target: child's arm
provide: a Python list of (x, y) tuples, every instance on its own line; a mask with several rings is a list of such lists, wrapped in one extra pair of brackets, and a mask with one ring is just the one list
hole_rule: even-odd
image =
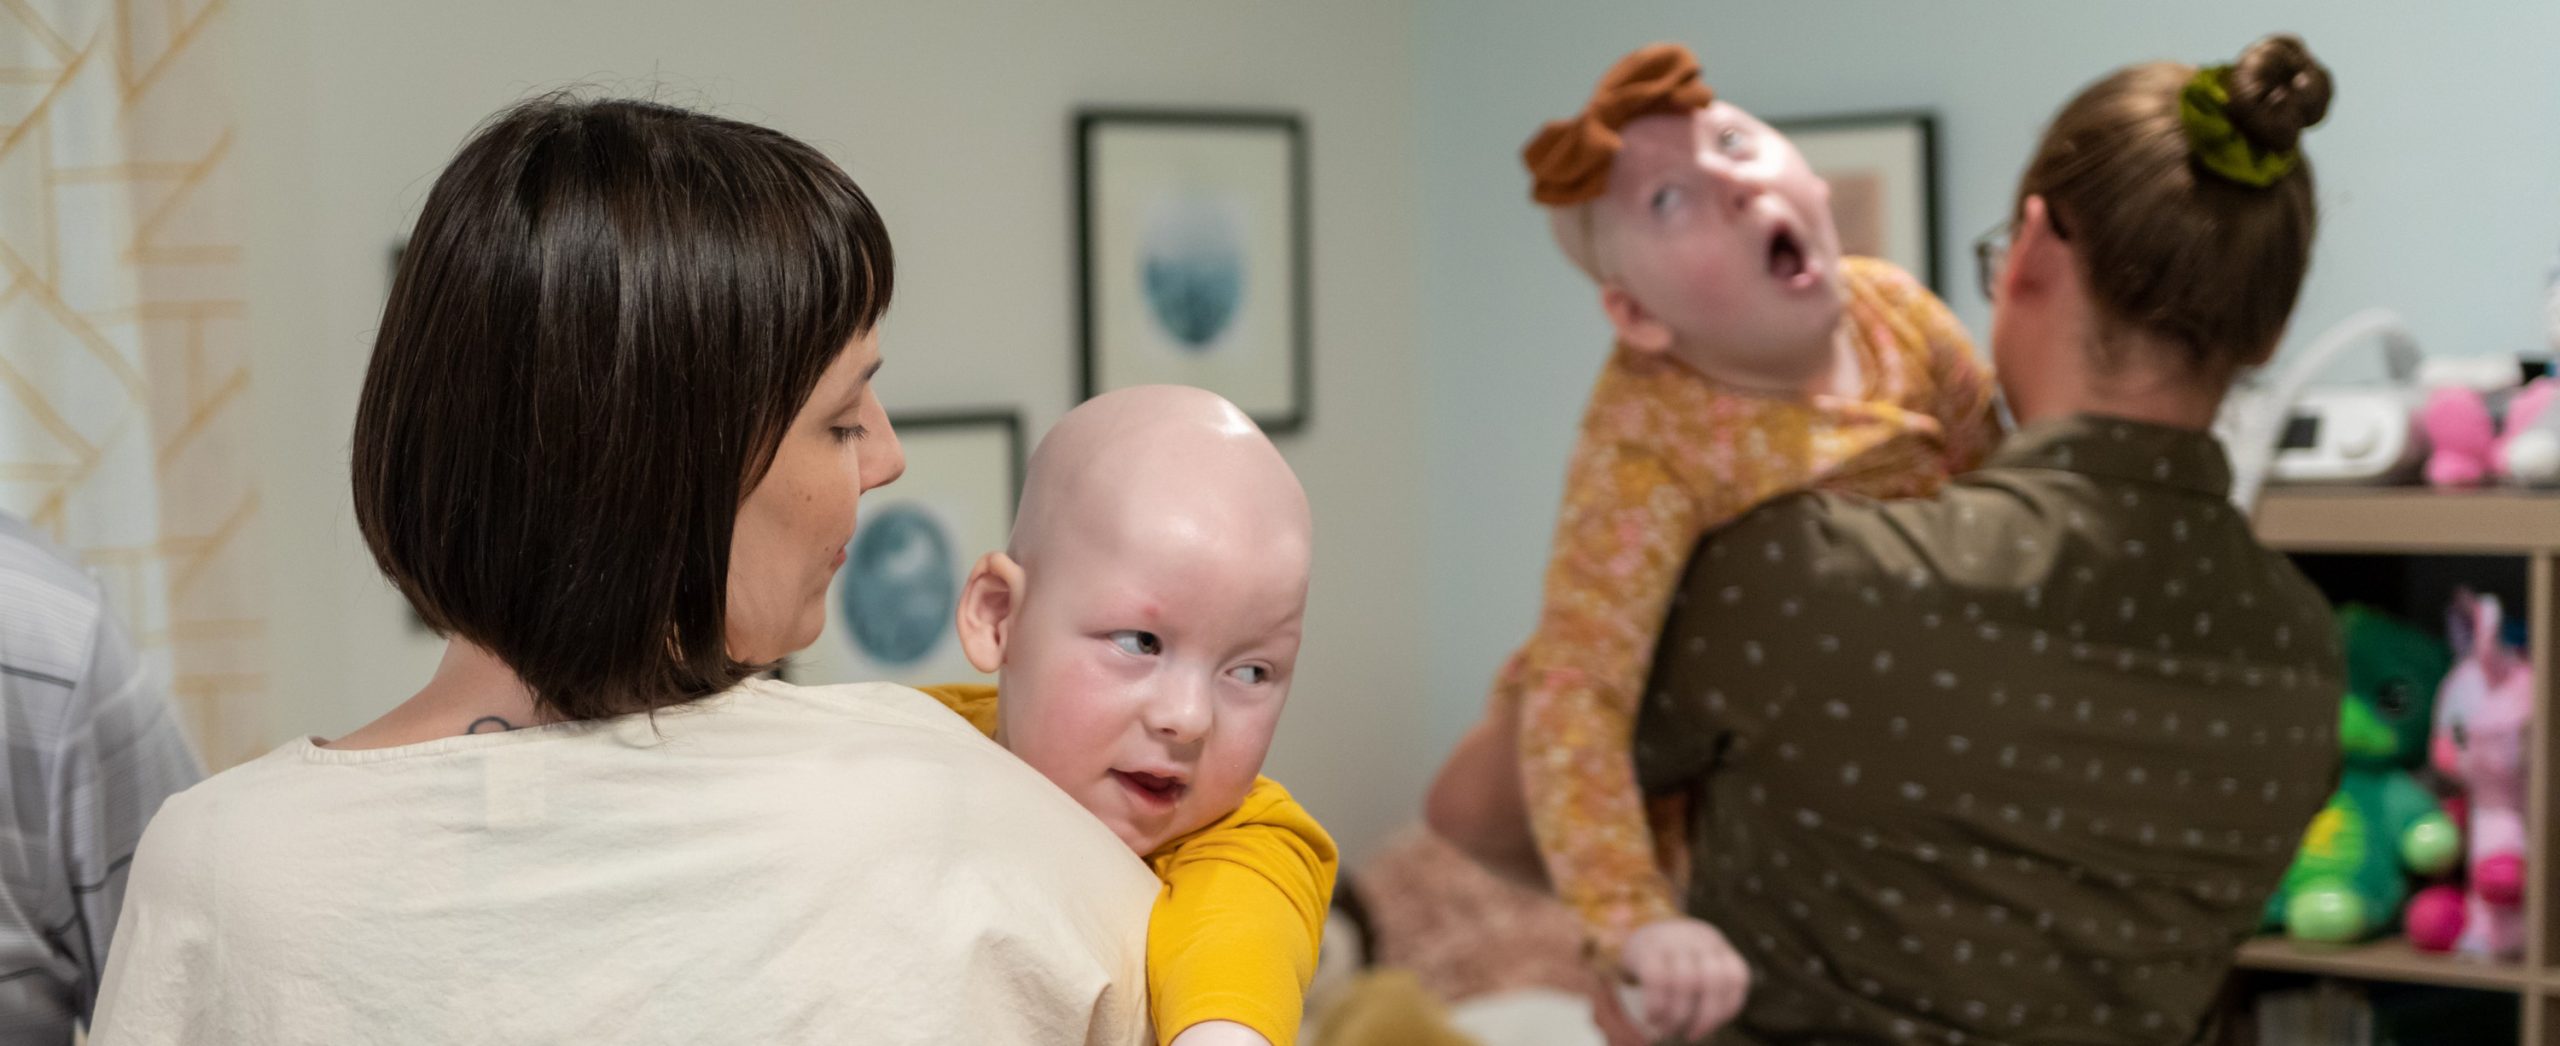
[(1693, 545), (1709, 521), (1660, 456), (1604, 438), (1587, 435), (1574, 456), (1547, 576), (1541, 620), (1510, 668), (1520, 699), (1519, 747), (1524, 795), (1532, 827), (1557, 894), (1576, 912), (1603, 954), (1614, 960), (1626, 936), (1642, 925), (1679, 915), (1670, 886), (1655, 864), (1632, 758), (1635, 718), (1659, 628)]
[(1148, 859), (1163, 882), (1148, 934), (1149, 997), (1160, 1044), (1172, 1043), (1186, 1031), (1225, 1021), (1253, 1031), (1274, 1046), (1291, 1046), (1297, 1036), (1305, 991), (1313, 975), (1338, 864), (1336, 846), (1324, 829), (1275, 782), (1261, 778), (1234, 813), (1159, 850)]
[[(1715, 503), (1693, 496), (1658, 453), (1587, 431), (1571, 467), (1539, 628), (1505, 675), (1519, 686), (1521, 774), (1530, 820), (1558, 895), (1576, 910), (1605, 962), (1635, 979), (1648, 1023), (1661, 1037), (1703, 1038), (1739, 1010), (1750, 977), (1739, 955), (1713, 926), (1682, 914), (1656, 862), (1633, 760), (1635, 721), (1660, 628), (1691, 551), (1702, 532), (1726, 521), (1753, 499), (1745, 476), (1706, 487)], [(1713, 655), (1750, 657), (1746, 647)]]
[(1269, 1038), (1246, 1026), (1228, 1021), (1210, 1021), (1191, 1026), (1175, 1038), (1169, 1046), (1277, 1046)]

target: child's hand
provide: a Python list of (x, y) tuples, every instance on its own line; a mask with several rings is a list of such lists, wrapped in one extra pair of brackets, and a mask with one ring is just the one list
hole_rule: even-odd
[(1630, 935), (1621, 951), (1621, 963), (1634, 982), (1643, 1007), (1638, 1019), (1653, 1035), (1685, 1042), (1701, 1040), (1738, 1015), (1747, 993), (1751, 974), (1742, 959), (1715, 927), (1694, 918), (1674, 917), (1647, 924)]

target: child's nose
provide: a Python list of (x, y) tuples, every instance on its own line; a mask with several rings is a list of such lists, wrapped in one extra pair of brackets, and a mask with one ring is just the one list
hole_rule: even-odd
[(1173, 744), (1187, 744), (1204, 735), (1211, 721), (1211, 702), (1205, 686), (1190, 682), (1168, 682), (1147, 706), (1143, 718), (1144, 725), (1151, 735)]
[(1755, 171), (1734, 165), (1724, 165), (1717, 180), (1723, 199), (1730, 210), (1738, 213), (1748, 210), (1755, 200), (1767, 191), (1766, 179)]

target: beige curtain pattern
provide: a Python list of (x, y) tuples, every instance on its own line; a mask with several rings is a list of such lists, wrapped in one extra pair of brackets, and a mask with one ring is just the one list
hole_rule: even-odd
[(264, 618), (248, 341), (244, 327), (233, 131), (221, 45), (227, 17), (224, 0), (0, 0), (0, 504), (81, 555), (101, 578), (111, 604), (161, 670), (209, 766), (226, 766), (257, 754), (274, 741), (265, 720)]

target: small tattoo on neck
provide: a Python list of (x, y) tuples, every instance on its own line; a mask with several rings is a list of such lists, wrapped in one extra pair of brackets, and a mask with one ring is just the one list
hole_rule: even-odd
[(481, 717), (473, 721), (466, 730), (466, 734), (478, 734), (488, 732), (506, 732), (519, 729), (503, 717), (491, 715)]

